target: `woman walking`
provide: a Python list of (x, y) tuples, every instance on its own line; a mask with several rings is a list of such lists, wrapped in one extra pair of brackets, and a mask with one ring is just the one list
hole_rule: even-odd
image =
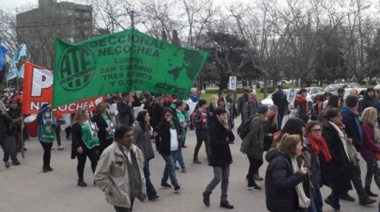
[(269, 163), (266, 173), (265, 182), (266, 205), (268, 210), (272, 212), (297, 212), (301, 208), (307, 208), (310, 203), (310, 199), (307, 198), (303, 189), (302, 182), (304, 180), (304, 176), (308, 174), (308, 170), (304, 165), (303, 161), (299, 167), (296, 159), (301, 156), (303, 147), (301, 142), (301, 138), (299, 134), (290, 135), (286, 133), (282, 135), (281, 139), (277, 145), (276, 148), (267, 153), (266, 158)]
[(149, 124), (150, 120), (150, 114), (145, 110), (143, 110), (138, 113), (137, 118), (137, 123), (135, 123), (133, 130), (133, 134), (134, 142), (139, 148), (142, 152), (144, 156), (144, 167), (143, 169), (146, 182), (147, 195), (149, 200), (154, 200), (159, 198), (155, 189), (150, 179), (150, 168), (149, 161), (154, 158), (154, 153), (151, 140), (152, 139), (151, 128)]
[(71, 128), (72, 146), (72, 151), (71, 158), (75, 159), (76, 156), (78, 161), (77, 167), (78, 181), (77, 185), (81, 187), (85, 187), (88, 185), (84, 181), (83, 174), (87, 156), (90, 160), (92, 170), (94, 173), (96, 168), (98, 159), (98, 155), (96, 147), (99, 146), (99, 140), (96, 135), (96, 133), (98, 130), (94, 124), (90, 122), (90, 118), (89, 113), (86, 109), (78, 109), (76, 114)]
[(332, 158), (327, 168), (327, 172), (328, 174), (327, 178), (328, 182), (326, 182), (331, 188), (331, 193), (324, 201), (336, 210), (340, 210), (339, 197), (340, 195), (345, 193), (349, 190), (352, 189), (350, 179), (351, 179), (350, 164), (350, 159), (347, 146), (347, 138), (344, 133), (341, 129), (342, 123), (342, 116), (337, 108), (332, 107), (327, 110), (325, 117), (327, 121), (323, 128), (323, 132), (322, 136), (325, 140), (328, 146)]
[(323, 200), (321, 194), (320, 189), (323, 185), (323, 180), (322, 176), (326, 175), (326, 164), (331, 161), (332, 158), (325, 140), (322, 136), (322, 131), (320, 122), (316, 121), (309, 121), (306, 126), (306, 136), (305, 141), (306, 147), (311, 156), (310, 164), (311, 177), (311, 181), (314, 188), (314, 194), (311, 199), (311, 205), (309, 211), (314, 212), (322, 212)]
[(169, 177), (174, 188), (174, 192), (178, 193), (181, 188), (178, 184), (175, 171), (175, 167), (174, 163), (177, 157), (178, 151), (181, 147), (178, 143), (182, 136), (179, 124), (173, 117), (173, 111), (169, 108), (164, 108), (162, 112), (162, 117), (161, 122), (158, 127), (158, 134), (161, 139), (158, 148), (159, 153), (161, 154), (166, 163), (163, 175), (161, 182), (161, 188), (173, 188), (167, 181)]
[(111, 119), (107, 111), (107, 106), (105, 102), (98, 104), (96, 108), (95, 114), (92, 118), (92, 122), (96, 123), (96, 127), (97, 126), (99, 130), (97, 133), (100, 145), (98, 149), (98, 159), (99, 159), (102, 153), (108, 146), (112, 144), (113, 140), (115, 125), (114, 121)]
[(51, 153), (52, 146), (55, 139), (55, 131), (59, 126), (56, 121), (54, 114), (53, 114), (51, 109), (51, 105), (45, 104), (44, 104), (39, 111), (37, 115), (38, 131), (38, 137), (41, 144), (44, 150), (43, 159), (43, 172), (45, 173), (49, 171), (53, 171), (53, 170), (50, 165)]
[(363, 112), (361, 118), (362, 125), (363, 141), (363, 145), (361, 151), (362, 156), (366, 162), (367, 166), (367, 171), (365, 179), (365, 189), (368, 195), (373, 196), (378, 196), (371, 192), (370, 189), (372, 181), (372, 177), (374, 176), (375, 182), (379, 189), (380, 187), (380, 170), (376, 156), (376, 155), (380, 155), (380, 143), (379, 145), (380, 137), (380, 132), (377, 121), (378, 115), (377, 109), (371, 107), (367, 107)]
[(210, 206), (210, 195), (215, 187), (221, 182), (221, 188), (222, 192), (221, 196), (220, 207), (229, 209), (233, 209), (233, 205), (230, 204), (227, 199), (227, 194), (229, 182), (230, 165), (232, 162), (232, 158), (229, 143), (235, 139), (234, 135), (231, 130), (226, 119), (227, 111), (223, 108), (219, 108), (221, 107), (215, 109), (216, 120), (212, 124), (210, 128), (210, 147), (211, 151), (210, 158), (210, 166), (212, 166), (214, 170), (214, 177), (208, 185), (203, 193), (203, 201), (206, 206)]

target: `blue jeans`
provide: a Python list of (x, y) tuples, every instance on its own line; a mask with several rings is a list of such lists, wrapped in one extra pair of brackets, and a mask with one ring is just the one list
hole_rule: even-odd
[(6, 162), (9, 160), (11, 150), (13, 143), (12, 143), (13, 141), (11, 136), (7, 136), (0, 144), (3, 150), (4, 154), (3, 161)]
[(150, 175), (149, 160), (145, 160), (144, 165), (143, 172), (144, 170), (144, 175), (146, 180), (146, 184), (147, 194), (148, 198), (150, 198), (157, 195), (157, 193), (150, 179)]
[(168, 178), (170, 177), (171, 182), (174, 187), (178, 187), (178, 183), (176, 177), (174, 161), (176, 160), (178, 151), (171, 151), (171, 154), (169, 155), (162, 155), (162, 156), (166, 163), (165, 168), (161, 182), (163, 183), (167, 182)]
[(315, 189), (315, 197), (312, 193), (310, 199), (311, 200), (310, 205), (308, 209), (308, 212), (322, 212), (322, 209), (323, 203), (321, 194), (320, 189)]
[[(174, 163), (176, 163), (177, 160), (178, 162), (179, 163), (182, 170), (185, 169), (184, 158), (183, 160), (182, 150), (180, 150), (182, 149), (178, 150), (177, 157)], [(185, 137), (182, 137), (179, 142), (179, 146), (182, 146), (184, 143)]]

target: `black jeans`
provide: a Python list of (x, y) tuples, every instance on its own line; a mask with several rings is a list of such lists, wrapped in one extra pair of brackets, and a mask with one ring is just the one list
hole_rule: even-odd
[(249, 156), (247, 156), (249, 160), (250, 164), (247, 177), (248, 181), (248, 186), (252, 186), (256, 185), (254, 178), (254, 174), (256, 173), (263, 163), (263, 160), (261, 159), (257, 159), (253, 157)]
[(107, 139), (103, 141), (100, 141), (100, 145), (98, 149), (98, 158), (99, 160), (102, 153), (108, 146), (112, 144), (113, 140), (112, 138), (108, 139)]
[(210, 138), (208, 129), (207, 131), (196, 130), (196, 134), (197, 142), (194, 152), (194, 159), (197, 159), (198, 157), (198, 153), (203, 141), (205, 142), (205, 147), (208, 160), (210, 157)]
[(43, 159), (43, 168), (49, 168), (50, 166), (51, 150), (53, 143), (44, 142), (40, 140), (40, 142), (44, 150)]
[(81, 154), (77, 153), (77, 156), (76, 154), (78, 161), (77, 167), (78, 179), (81, 181), (83, 181), (83, 176), (86, 160), (86, 159), (88, 156), (91, 162), (91, 167), (94, 174), (97, 164), (98, 160), (98, 156), (96, 148), (92, 148), (92, 149), (85, 151)]

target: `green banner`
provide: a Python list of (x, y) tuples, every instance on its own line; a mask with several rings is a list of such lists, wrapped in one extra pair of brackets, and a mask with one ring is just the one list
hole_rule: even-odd
[(55, 46), (56, 50), (55, 55), (53, 91), (53, 102), (52, 106), (55, 108), (62, 105), (72, 103), (84, 99), (117, 92), (140, 91), (145, 91), (157, 93), (167, 93), (174, 94), (181, 98), (187, 98), (188, 93), (199, 73), (203, 67), (208, 56), (208, 52), (185, 49), (154, 38), (135, 30), (127, 30), (122, 32), (97, 37), (92, 39), (77, 43), (69, 44), (59, 39), (56, 40)]

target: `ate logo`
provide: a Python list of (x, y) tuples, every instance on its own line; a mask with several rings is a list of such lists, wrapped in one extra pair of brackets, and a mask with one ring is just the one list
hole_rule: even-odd
[(96, 62), (95, 58), (93, 54), (90, 50), (85, 47), (67, 47), (63, 52), (59, 61), (57, 69), (58, 74), (57, 75), (58, 82), (62, 87), (64, 89), (68, 91), (75, 91), (80, 90), (86, 87), (91, 81), (95, 73), (96, 67)]

